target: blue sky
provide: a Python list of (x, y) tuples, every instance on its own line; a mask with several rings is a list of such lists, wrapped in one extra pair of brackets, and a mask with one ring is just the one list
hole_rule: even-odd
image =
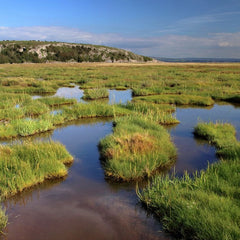
[(143, 55), (166, 57), (217, 57), (240, 58), (240, 0), (137, 0), (114, 0), (116, 1), (92, 0), (85, 1), (77, 0), (51, 0), (31, 1), (23, 0), (21, 1), (13, 0), (2, 1), (0, 12), (0, 39), (5, 40), (47, 40), (86, 43), (98, 44), (105, 45), (127, 49)]

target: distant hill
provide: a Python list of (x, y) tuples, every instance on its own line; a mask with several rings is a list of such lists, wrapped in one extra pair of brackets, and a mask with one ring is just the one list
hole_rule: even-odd
[(78, 44), (58, 42), (24, 41), (0, 41), (0, 63), (22, 63), (27, 62), (38, 63), (59, 61), (62, 62), (138, 62), (157, 61), (152, 58), (135, 54), (129, 51), (121, 49), (103, 46), (86, 44)]

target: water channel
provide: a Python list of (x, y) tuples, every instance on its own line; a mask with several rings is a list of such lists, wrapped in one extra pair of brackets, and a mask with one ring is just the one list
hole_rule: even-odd
[[(152, 240), (169, 240), (173, 238), (162, 230), (161, 225), (157, 219), (140, 206), (136, 195), (134, 184), (120, 184), (106, 181), (99, 157), (98, 144), (99, 140), (112, 132), (112, 119), (88, 119), (76, 121), (58, 128), (51, 132), (35, 136), (34, 140), (48, 141), (50, 139), (63, 143), (74, 158), (74, 163), (69, 168), (69, 173), (66, 179), (56, 181), (46, 182), (6, 201), (5, 204), (9, 218), (9, 223), (6, 230), (6, 234), (2, 239), (15, 240), (44, 240), (48, 239), (55, 240), (69, 239), (100, 240), (116, 239), (133, 240), (147, 239)], [(181, 123), (175, 126), (167, 127), (178, 150), (178, 156), (175, 164), (171, 170), (180, 175), (186, 170), (190, 172), (197, 170), (206, 169), (207, 165), (216, 161), (215, 149), (206, 142), (195, 138), (192, 130), (198, 121), (216, 121), (232, 123), (236, 127), (238, 140), (240, 131), (240, 107), (227, 104), (216, 104), (211, 108), (177, 108), (176, 115)], [(121, 103), (131, 99), (121, 99)], [(132, 95), (127, 92), (126, 96)], [(119, 98), (113, 96), (115, 100)]]

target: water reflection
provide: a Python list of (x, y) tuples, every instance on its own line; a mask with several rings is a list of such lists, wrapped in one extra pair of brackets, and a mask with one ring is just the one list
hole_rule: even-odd
[(113, 104), (118, 103), (126, 104), (127, 102), (132, 100), (132, 90), (130, 89), (126, 90), (109, 90), (109, 104)]
[(208, 142), (194, 137), (193, 131), (197, 123), (202, 121), (207, 122), (211, 121), (214, 122), (218, 121), (221, 122), (228, 122), (233, 124), (236, 129), (237, 133), (236, 135), (239, 141), (240, 125), (240, 109), (230, 104), (224, 105), (215, 104), (212, 108), (186, 108), (178, 107), (176, 111), (176, 115), (178, 120), (180, 120), (180, 124), (173, 126), (167, 127), (170, 132), (174, 142), (178, 149), (178, 153), (177, 160), (175, 166), (176, 171), (180, 176), (186, 170), (189, 172), (194, 172), (197, 170), (206, 169), (209, 163), (217, 162), (217, 158), (215, 154), (215, 147), (208, 144)]
[(73, 87), (63, 87), (59, 88), (54, 96), (63, 97), (69, 99), (73, 98), (77, 99), (78, 102), (84, 102), (82, 98), (84, 93), (84, 90), (80, 89), (79, 90), (79, 86), (74, 86), (76, 87), (71, 88)]
[[(34, 239), (38, 240), (47, 239), (69, 239), (73, 240), (78, 239), (161, 239), (168, 240), (173, 238), (161, 231), (161, 224), (138, 205), (138, 201), (135, 192), (135, 184), (120, 183), (114, 183), (104, 178), (104, 173), (99, 159), (98, 144), (99, 140), (112, 132), (112, 119), (84, 119), (65, 124), (51, 132), (40, 134), (29, 139), (36, 141), (49, 141), (49, 139), (62, 142), (74, 157), (74, 163), (69, 169), (69, 174), (67, 178), (53, 182), (47, 182), (21, 194), (5, 202), (9, 219), (9, 223), (5, 239)], [(198, 121), (217, 121), (230, 122), (236, 127), (238, 135), (240, 130), (240, 108), (236, 108), (231, 105), (215, 105), (212, 109), (200, 108), (177, 108), (176, 116), (182, 123), (168, 128), (178, 149), (178, 157), (174, 169), (181, 175), (185, 169), (191, 172), (206, 168), (208, 163), (216, 161), (215, 149), (206, 142), (193, 137), (193, 129)]]
[[(135, 206), (138, 202), (135, 192), (135, 186), (127, 185), (116, 192), (104, 179), (104, 174), (99, 160), (98, 143), (101, 138), (112, 132), (112, 123), (111, 119), (103, 119), (97, 120), (91, 119), (92, 123), (81, 121), (77, 121), (57, 129), (51, 134), (51, 139), (62, 142), (74, 157), (74, 164), (70, 167), (68, 177), (64, 180), (48, 185), (46, 184), (34, 191), (25, 192), (6, 202), (7, 210), (9, 217), (9, 224), (7, 228), (7, 239), (81, 239), (172, 239), (164, 233), (159, 235), (160, 225), (152, 216), (148, 216), (144, 209)], [(50, 136), (44, 136), (40, 135), (33, 138), (36, 141), (40, 140), (48, 141)]]
[[(69, 99), (74, 98), (79, 102), (86, 103), (82, 98), (84, 94), (84, 90), (80, 89), (79, 90), (79, 86), (76, 86), (72, 87), (60, 87), (54, 95), (36, 95), (32, 96), (32, 99), (38, 99), (44, 96), (55, 96), (67, 98)], [(132, 100), (132, 90), (130, 89), (126, 90), (108, 90), (109, 92), (108, 104), (121, 103), (126, 104), (127, 102)], [(107, 100), (103, 99), (104, 100), (102, 101), (107, 103)]]

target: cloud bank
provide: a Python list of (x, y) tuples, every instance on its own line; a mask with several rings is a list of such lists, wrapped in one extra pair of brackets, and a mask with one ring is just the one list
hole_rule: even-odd
[(86, 43), (104, 45), (127, 49), (139, 54), (158, 57), (211, 57), (234, 58), (240, 58), (240, 32), (230, 33), (218, 33), (210, 34), (204, 37), (193, 37), (185, 35), (175, 34), (170, 35), (170, 34), (158, 37), (141, 38), (127, 37), (121, 35), (109, 33), (103, 34), (98, 34), (87, 32), (85, 32), (75, 28), (38, 26), (28, 27), (0, 27), (0, 39), (5, 40), (38, 40), (57, 41), (79, 43)]

